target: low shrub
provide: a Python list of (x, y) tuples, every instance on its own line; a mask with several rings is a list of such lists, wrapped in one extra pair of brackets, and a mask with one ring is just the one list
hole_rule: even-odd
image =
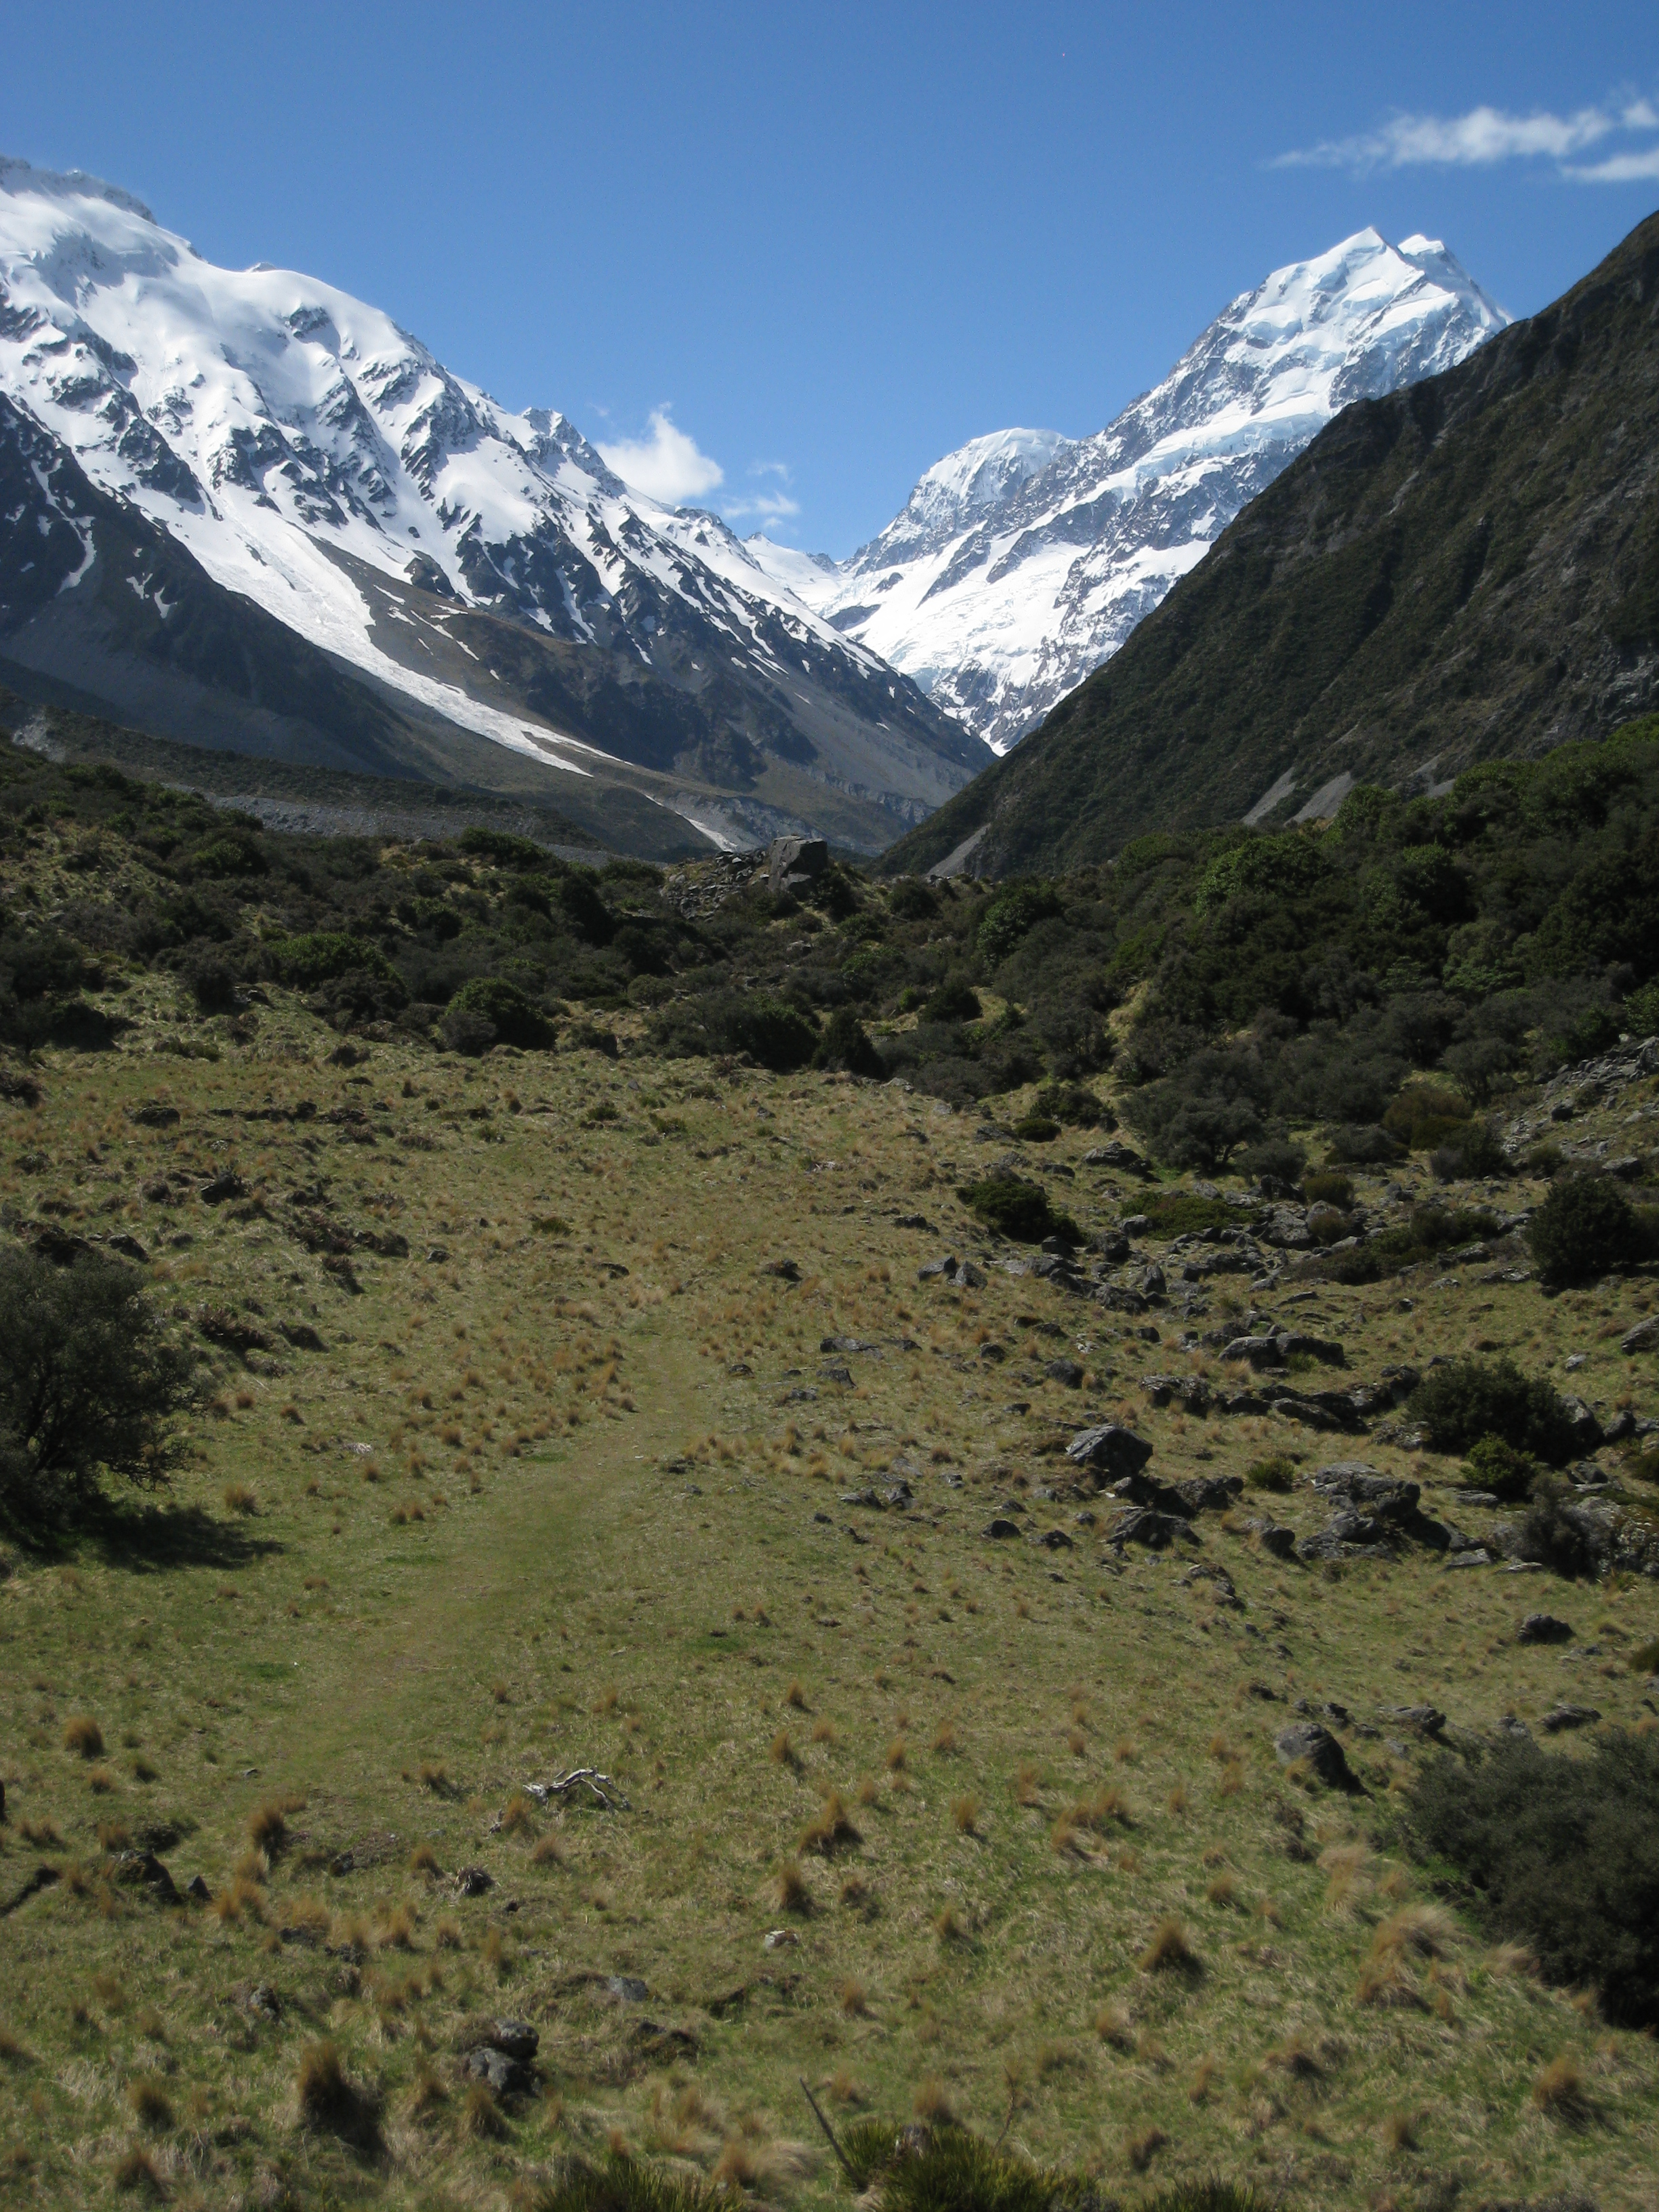
[[(458, 1017), (489, 1023), (492, 1034), (491, 1039), (526, 1049), (545, 1049), (552, 1044), (555, 1033), (546, 1017), (517, 985), (499, 977), (475, 977), (461, 988), (452, 1000), (441, 1028), (447, 1043)], [(464, 1050), (474, 1048), (455, 1041), (451, 1048)]]
[(1407, 1148), (1405, 1144), (1380, 1126), (1346, 1123), (1330, 1131), (1327, 1148), (1328, 1164), (1335, 1165), (1381, 1166), (1399, 1159)]
[(1575, 1492), (1546, 1477), (1534, 1486), (1529, 1504), (1516, 1533), (1514, 1548), (1520, 1558), (1546, 1568), (1566, 1579), (1592, 1578), (1610, 1561), (1614, 1534), (1604, 1519), (1588, 1511)]
[(1014, 1135), (1024, 1142), (1049, 1142), (1060, 1135), (1060, 1123), (1038, 1113), (1031, 1113), (1024, 1116), (1012, 1125)]
[(1554, 1286), (1592, 1279), (1617, 1266), (1635, 1263), (1650, 1255), (1653, 1238), (1623, 1191), (1606, 1176), (1589, 1172), (1556, 1180), (1532, 1219), (1527, 1236), (1541, 1281)]
[(1449, 1361), (1431, 1370), (1413, 1392), (1407, 1405), (1408, 1417), (1427, 1427), (1433, 1449), (1467, 1452), (1493, 1438), (1556, 1467), (1570, 1455), (1574, 1442), (1571, 1424), (1561, 1398), (1546, 1380), (1526, 1377), (1507, 1357), (1492, 1361), (1472, 1358)]
[(1278, 1494), (1289, 1494), (1295, 1487), (1296, 1470), (1293, 1462), (1284, 1456), (1275, 1456), (1255, 1462), (1247, 1469), (1243, 1479), (1248, 1488)]
[(1185, 1234), (1201, 1233), (1205, 1229), (1239, 1225), (1242, 1213), (1222, 1200), (1203, 1198), (1190, 1192), (1170, 1192), (1148, 1200), (1142, 1210), (1148, 1224), (1148, 1234), (1161, 1240)]
[(853, 1008), (842, 1006), (832, 1014), (819, 1037), (811, 1063), (820, 1069), (846, 1072), (858, 1076), (879, 1079), (886, 1073), (883, 1060)]
[(1067, 1127), (1116, 1128), (1115, 1117), (1086, 1085), (1073, 1081), (1052, 1081), (1039, 1087), (1033, 1102), (1033, 1113)]
[(1468, 1451), (1461, 1476), (1466, 1488), (1492, 1494), (1506, 1504), (1520, 1503), (1528, 1498), (1542, 1471), (1539, 1461), (1528, 1452), (1520, 1450), (1495, 1434), (1488, 1434), (1480, 1438)]
[(1266, 1177), (1287, 1185), (1297, 1185), (1303, 1177), (1307, 1158), (1305, 1147), (1285, 1138), (1267, 1138), (1248, 1146), (1238, 1156), (1237, 1166), (1247, 1176), (1257, 1179)]
[(351, 934), (339, 932), (317, 932), (272, 940), (264, 946), (264, 957), (279, 981), (292, 988), (311, 991), (356, 971), (368, 974), (391, 986), (401, 982), (394, 969), (375, 946)]
[(1085, 1242), (1082, 1233), (1070, 1216), (1054, 1210), (1046, 1191), (1042, 1187), (1014, 1177), (994, 1176), (958, 1188), (957, 1195), (980, 1219), (1005, 1236), (1019, 1242), (1039, 1243), (1048, 1237), (1057, 1237), (1075, 1246)]
[(1525, 1943), (1552, 1982), (1595, 1985), (1608, 2020), (1635, 2029), (1659, 2026), (1659, 1734), (1638, 1736), (1616, 1729), (1597, 1737), (1586, 1757), (1547, 1753), (1528, 1741), (1504, 1742), (1467, 1760), (1448, 1753), (1430, 1762), (1407, 1793), (1408, 1841), (1419, 1858), (1448, 1862), (1469, 1883), (1494, 1931)]
[(964, 979), (949, 979), (923, 1000), (921, 1010), (922, 1021), (930, 1023), (946, 1024), (978, 1021), (982, 1016), (982, 1006), (977, 993)]
[(1456, 1247), (1502, 1233), (1498, 1218), (1487, 1209), (1455, 1209), (1432, 1203), (1417, 1206), (1405, 1224), (1366, 1240), (1353, 1249), (1339, 1255), (1327, 1265), (1327, 1272), (1338, 1281), (1353, 1284), (1376, 1281), (1385, 1275), (1432, 1260)]
[(1512, 1172), (1511, 1164), (1494, 1129), (1486, 1121), (1473, 1120), (1430, 1153), (1431, 1170), (1441, 1182), (1507, 1176)]
[(1470, 1108), (1459, 1094), (1443, 1085), (1418, 1082), (1404, 1087), (1382, 1115), (1382, 1128), (1413, 1151), (1432, 1151), (1460, 1130), (1470, 1119)]
[(1340, 1172), (1323, 1170), (1306, 1176), (1303, 1185), (1304, 1196), (1310, 1206), (1326, 1206), (1344, 1211), (1352, 1206), (1354, 1193), (1352, 1179)]

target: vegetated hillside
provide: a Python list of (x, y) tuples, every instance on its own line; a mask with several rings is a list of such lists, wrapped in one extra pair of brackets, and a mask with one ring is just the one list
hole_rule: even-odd
[(1142, 831), (1332, 810), (1347, 781), (1431, 786), (1481, 758), (1536, 753), (1567, 738), (1601, 735), (1659, 696), (1659, 216), (1649, 218), (1561, 301), (1494, 338), (1460, 366), (1397, 394), (1351, 406), (1249, 507), (1109, 663), (1057, 706), (1038, 732), (887, 854), (891, 872), (927, 870), (978, 833), (969, 865), (981, 875), (1078, 865), (1108, 854)]
[(744, 1053), (775, 1068), (820, 1063), (905, 1079), (958, 1105), (1046, 1079), (1064, 1085), (1114, 1068), (1121, 1109), (1163, 1158), (1211, 1167), (1293, 1121), (1374, 1124), (1411, 1081), (1437, 1072), (1468, 1109), (1631, 1030), (1659, 1028), (1659, 718), (1601, 742), (1566, 744), (1538, 762), (1486, 763), (1437, 799), (1355, 790), (1329, 826), (1160, 834), (1132, 842), (1113, 865), (998, 888), (902, 880), (884, 888), (835, 864), (797, 894), (773, 896), (758, 855), (701, 863), (672, 875), (635, 860), (583, 866), (485, 821), (428, 837), (287, 836), (192, 794), (134, 781), (112, 765), (58, 767), (16, 747), (0, 757), (9, 835), (21, 854), (46, 822), (76, 841), (65, 877), (75, 894), (50, 915), (9, 904), (5, 1020), (15, 1042), (40, 1041), (86, 1023), (80, 980), (112, 957), (179, 975), (207, 1011), (228, 1012), (252, 985), (294, 982), (335, 1025), (485, 1049), (494, 1036), (546, 1043), (562, 1025), (635, 1011), (672, 1057)]
[[(1111, 1113), (1108, 1081), (1008, 1092), (1016, 1047), (1061, 1063), (1039, 987), (1068, 927), (1088, 975), (1127, 920), (1197, 943), (1238, 853), (1396, 882), (1425, 818), (1409, 808), (1349, 866), (1329, 834), (1175, 844), (1116, 911), (1112, 870), (992, 897), (827, 871), (805, 900), (773, 901), (739, 865), (564, 873), (510, 840), (286, 839), (110, 772), (0, 749), (7, 1049), (0, 1070), (0, 1738), (7, 1745), (0, 1842), (0, 2172), (40, 2203), (525, 2204), (543, 2212), (1065, 2207), (1176, 2212), (1645, 2202), (1655, 2124), (1651, 1671), (1659, 1660), (1655, 1268), (1637, 1259), (1546, 1297), (1519, 1218), (1585, 1187), (1525, 1147), (1516, 1179), (1427, 1209), (1419, 1157), (1354, 1170), (1343, 1208), (1411, 1272), (1385, 1295), (1332, 1278), (1353, 1251), (1281, 1252), (1334, 1208), (1135, 1172), (1082, 1121)], [(30, 1513), (42, 1422), (27, 1365), (49, 1316), (110, 1285), (140, 1300), (195, 1386), (165, 1458), (123, 1452), (80, 1521)], [(1644, 1152), (1659, 1124), (1659, 1058), (1626, 1048), (1517, 1108), (1566, 1149)], [(1652, 746), (1626, 794), (1576, 808), (1529, 769), (1504, 839), (1534, 867), (1558, 820), (1564, 869), (1638, 832)], [(918, 1088), (744, 1064), (817, 1049), (861, 1058), (859, 1008), (883, 1045), (911, 1037)], [(1386, 1241), (1431, 1210), (1462, 1224), (1457, 1261), (1414, 1266)], [(1088, 1240), (1066, 1260), (1028, 1242), (1038, 1210)], [(924, 1036), (896, 1002), (923, 987), (954, 1012)], [(1008, 1127), (918, 1086), (971, 1099), (1000, 1085)], [(108, 1367), (81, 1362), (80, 1401), (111, 1397)], [(801, 2100), (803, 2079), (836, 2130), (844, 2172)], [(986, 1184), (1026, 1218), (988, 1227)], [(1238, 961), (1274, 950), (1271, 908)]]

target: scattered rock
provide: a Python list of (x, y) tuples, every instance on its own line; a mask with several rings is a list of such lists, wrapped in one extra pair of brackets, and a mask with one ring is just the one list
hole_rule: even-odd
[(1069, 1389), (1079, 1388), (1083, 1382), (1085, 1370), (1079, 1364), (1067, 1359), (1060, 1359), (1048, 1364), (1044, 1370), (1048, 1378), (1056, 1382)]
[(772, 841), (767, 861), (769, 889), (774, 896), (781, 896), (815, 881), (830, 865), (830, 848), (825, 840), (789, 835)]
[(638, 2003), (645, 2002), (648, 1995), (647, 1985), (644, 1980), (635, 1977), (615, 1975), (605, 1978), (605, 1986), (608, 1993), (620, 2003)]
[(244, 1196), (247, 1186), (233, 1170), (224, 1169), (200, 1186), (198, 1195), (204, 1203), (212, 1206)]
[(1326, 1785), (1356, 1791), (1359, 1786), (1349, 1766), (1342, 1747), (1326, 1728), (1316, 1722), (1299, 1722), (1286, 1728), (1275, 1737), (1275, 1752), (1279, 1762), (1287, 1765), (1304, 1760)]
[(1164, 1550), (1179, 1540), (1195, 1544), (1199, 1540), (1186, 1518), (1147, 1508), (1134, 1508), (1120, 1518), (1109, 1533), (1108, 1540), (1117, 1549), (1132, 1541), (1155, 1550)]
[(1398, 1726), (1411, 1728), (1422, 1735), (1438, 1736), (1446, 1725), (1446, 1715), (1431, 1705), (1380, 1708), (1380, 1717)]
[(137, 1238), (126, 1234), (118, 1234), (106, 1239), (106, 1249), (142, 1264), (148, 1264), (149, 1258), (148, 1251)]
[(1075, 1467), (1091, 1468), (1108, 1483), (1140, 1472), (1152, 1457), (1152, 1446), (1133, 1431), (1116, 1424), (1103, 1424), (1075, 1434), (1066, 1447), (1066, 1456)]
[(775, 1279), (792, 1284), (799, 1283), (802, 1279), (802, 1271), (798, 1262), (792, 1259), (781, 1259), (764, 1265), (757, 1271), (760, 1275)]
[(1529, 1743), (1534, 1741), (1530, 1729), (1517, 1716), (1511, 1713), (1502, 1716), (1497, 1724), (1498, 1731), (1505, 1737)]
[(500, 2098), (528, 2094), (535, 2087), (534, 2077), (529, 2067), (508, 2053), (489, 2044), (476, 2046), (465, 2056), (462, 2069), (472, 2079), (487, 2083), (491, 2091)]
[(114, 1880), (124, 1884), (143, 1886), (161, 1903), (173, 1904), (179, 1902), (179, 1893), (167, 1867), (152, 1850), (122, 1850), (113, 1860), (111, 1870)]
[(1659, 1348), (1659, 1315), (1655, 1315), (1637, 1324), (1626, 1333), (1620, 1340), (1620, 1349), (1627, 1354)]
[(1020, 1532), (1018, 1523), (1001, 1515), (993, 1518), (981, 1532), (985, 1538), (999, 1540), (1019, 1537)]
[(453, 1878), (453, 1887), (459, 1898), (468, 1899), (481, 1896), (495, 1887), (495, 1879), (486, 1869), (475, 1865), (459, 1869)]
[(232, 2000), (238, 2008), (252, 2017), (264, 2020), (273, 2024), (280, 2021), (283, 2016), (283, 2005), (277, 1992), (269, 1983), (261, 1982), (252, 1985), (243, 1984), (232, 1991)]
[(769, 1954), (786, 1948), (797, 1947), (799, 1940), (798, 1932), (788, 1929), (775, 1929), (767, 1932), (763, 1940), (763, 1949)]
[(1036, 1545), (1051, 1552), (1074, 1548), (1073, 1541), (1063, 1530), (1056, 1527), (1051, 1527), (1033, 1539)]
[(1562, 1702), (1544, 1717), (1542, 1726), (1547, 1733), (1554, 1734), (1583, 1727), (1598, 1722), (1601, 1717), (1598, 1710), (1568, 1702)]
[(211, 1900), (212, 1892), (203, 1875), (199, 1872), (191, 1877), (185, 1886), (185, 1894), (198, 1902), (204, 1903)]
[(1542, 1644), (1564, 1643), (1571, 1639), (1576, 1633), (1570, 1623), (1547, 1612), (1536, 1611), (1526, 1615), (1520, 1623), (1516, 1641), (1524, 1644)]

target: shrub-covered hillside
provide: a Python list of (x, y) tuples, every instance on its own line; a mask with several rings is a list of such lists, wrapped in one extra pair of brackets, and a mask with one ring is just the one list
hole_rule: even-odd
[(15, 883), (0, 935), (0, 1024), (10, 1045), (99, 1041), (118, 1025), (120, 979), (137, 967), (167, 971), (207, 1028), (190, 1049), (223, 1050), (247, 1033), (263, 988), (289, 986), (341, 1030), (380, 1030), (470, 1053), (609, 1038), (608, 1015), (644, 1011), (653, 1046), (669, 1055), (744, 1054), (775, 1068), (819, 1064), (906, 1079), (957, 1103), (1048, 1080), (1042, 1109), (1063, 1120), (1103, 1110), (1077, 1086), (1112, 1065), (1130, 1124), (1171, 1163), (1212, 1167), (1297, 1120), (1371, 1126), (1393, 1108), (1407, 1141), (1443, 1141), (1513, 1083), (1659, 1023), (1659, 719), (1601, 743), (1565, 746), (1540, 763), (1483, 765), (1433, 800), (1357, 789), (1329, 827), (1144, 837), (1110, 864), (1049, 882), (877, 885), (841, 866), (782, 899), (728, 861), (668, 874), (635, 860), (571, 866), (527, 840), (475, 826), (448, 842), (279, 836), (191, 794), (135, 782), (111, 767), (56, 767), (15, 747), (0, 756), (0, 829)]

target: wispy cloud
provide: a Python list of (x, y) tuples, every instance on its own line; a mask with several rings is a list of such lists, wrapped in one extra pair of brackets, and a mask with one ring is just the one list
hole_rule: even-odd
[(1583, 182), (1621, 183), (1659, 174), (1659, 144), (1614, 154), (1590, 165), (1579, 164), (1573, 158), (1614, 137), (1659, 132), (1659, 112), (1646, 98), (1626, 96), (1561, 115), (1541, 110), (1519, 116), (1484, 104), (1455, 118), (1399, 113), (1370, 132), (1319, 143), (1279, 155), (1273, 166), (1338, 167), (1361, 173), (1417, 166), (1484, 167), (1517, 159), (1553, 161), (1560, 175)]
[(751, 478), (775, 478), (780, 488), (775, 491), (756, 489), (724, 504), (721, 511), (727, 520), (752, 519), (772, 523), (797, 516), (800, 512), (799, 503), (788, 495), (787, 488), (793, 479), (788, 465), (779, 461), (757, 461), (750, 464), (747, 472)]
[(669, 405), (653, 410), (648, 418), (650, 435), (641, 440), (599, 443), (598, 449), (607, 465), (635, 490), (665, 505), (677, 505), (701, 497), (723, 483), (725, 472), (718, 463), (699, 450), (693, 438), (673, 423)]

